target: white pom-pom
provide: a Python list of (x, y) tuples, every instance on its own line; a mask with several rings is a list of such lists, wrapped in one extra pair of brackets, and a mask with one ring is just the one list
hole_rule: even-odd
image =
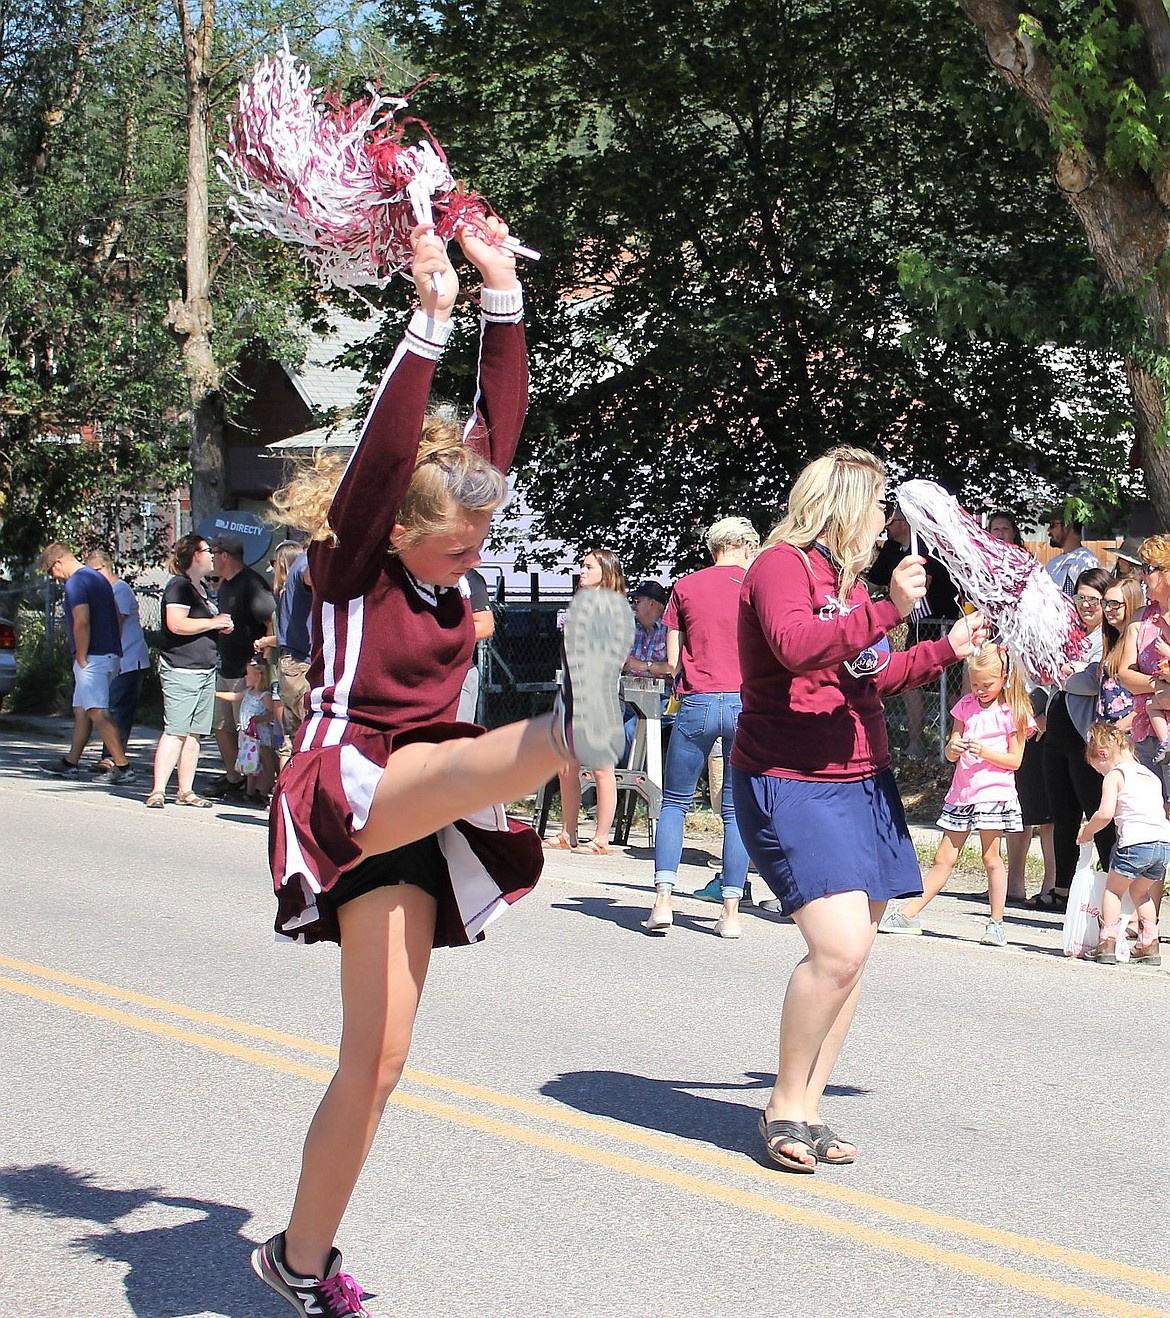
[(1028, 552), (990, 536), (937, 482), (911, 479), (897, 488), (897, 502), (914, 532), (943, 563), (965, 596), (985, 613), (1007, 648), (1018, 656), (1036, 681), (1058, 683), (1061, 665), (1080, 660), (1085, 633), (1071, 601), (1058, 588), (1041, 566)]

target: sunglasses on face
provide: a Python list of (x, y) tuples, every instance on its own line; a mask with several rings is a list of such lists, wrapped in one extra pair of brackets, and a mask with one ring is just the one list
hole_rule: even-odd
[(1102, 607), (1102, 601), (1100, 597), (1086, 594), (1078, 594), (1074, 596), (1076, 604), (1083, 608), (1098, 608)]
[(1140, 570), (1142, 575), (1146, 576), (1156, 572), (1164, 570), (1158, 565), (1142, 562)]
[(1126, 603), (1122, 600), (1112, 600), (1106, 599), (1103, 603), (1104, 610), (1109, 611), (1124, 609)]

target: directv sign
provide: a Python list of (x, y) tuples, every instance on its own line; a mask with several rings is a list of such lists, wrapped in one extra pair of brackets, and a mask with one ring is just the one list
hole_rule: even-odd
[(268, 552), (272, 537), (272, 530), (254, 514), (244, 511), (235, 510), (218, 512), (202, 520), (195, 531), (210, 543), (216, 536), (223, 534), (233, 534), (238, 536), (243, 544), (245, 565), (252, 566), (262, 560)]

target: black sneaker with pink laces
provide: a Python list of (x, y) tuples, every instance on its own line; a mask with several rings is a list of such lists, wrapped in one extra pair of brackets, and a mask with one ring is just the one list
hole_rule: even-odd
[(291, 1271), (284, 1261), (284, 1233), (280, 1233), (254, 1249), (251, 1255), (251, 1266), (256, 1275), (305, 1318), (372, 1318), (362, 1304), (363, 1292), (351, 1276), (341, 1271), (342, 1255), (335, 1248), (330, 1251), (325, 1277), (302, 1276)]

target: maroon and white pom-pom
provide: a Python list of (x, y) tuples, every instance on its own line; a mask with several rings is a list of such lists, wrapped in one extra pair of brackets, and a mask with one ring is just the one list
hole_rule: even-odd
[[(481, 195), (464, 190), (452, 175), (441, 147), (420, 123), (426, 137), (414, 144), (403, 143), (403, 126), (394, 119), (408, 104), (403, 98), (387, 97), (370, 86), (368, 96), (347, 105), (322, 97), (311, 85), (311, 70), (291, 55), (286, 45), (272, 57), (264, 57), (240, 88), (237, 109), (229, 122), (228, 150), (218, 151), (220, 177), (234, 190), (230, 203), (240, 228), (266, 232), (301, 248), (323, 284), (337, 287), (382, 286), (411, 263), (410, 232), (420, 222), (433, 222), (438, 236), (449, 240), (464, 225), (481, 231), (492, 209)], [(504, 244), (516, 254), (538, 259), (540, 254), (509, 237)]]
[(996, 539), (983, 529), (942, 486), (929, 480), (905, 481), (897, 490), (897, 502), (916, 536), (941, 560), (968, 599), (985, 613), (1005, 645), (1019, 657), (1035, 681), (1058, 684), (1061, 665), (1081, 661), (1085, 631), (1070, 599), (1062, 593), (1040, 564), (1024, 550)]

